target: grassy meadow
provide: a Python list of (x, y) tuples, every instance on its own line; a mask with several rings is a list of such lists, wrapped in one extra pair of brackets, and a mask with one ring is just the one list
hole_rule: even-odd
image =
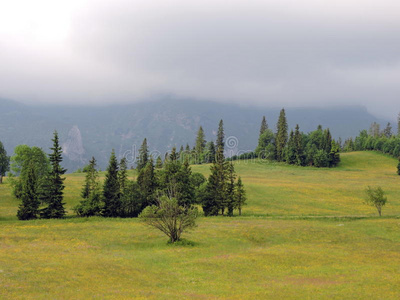
[[(130, 299), (360, 299), (400, 299), (400, 195), (400, 176), (396, 175), (397, 160), (387, 156), (371, 152), (343, 153), (340, 166), (333, 169), (304, 168), (269, 162), (241, 161), (235, 163), (236, 171), (242, 178), (247, 192), (248, 204), (243, 211), (243, 216), (199, 218), (197, 228), (183, 236), (192, 243), (185, 245), (166, 245), (167, 238), (160, 233), (143, 225), (136, 219), (75, 218), (71, 208), (80, 201), (80, 190), (84, 180), (84, 174), (67, 174), (65, 197), (70, 216), (62, 220), (18, 221), (15, 217), (19, 202), (12, 198), (8, 184), (0, 185), (0, 299)], [(368, 185), (375, 186), (380, 185), (388, 194), (388, 204), (383, 209), (383, 217), (378, 218), (376, 209), (363, 204), (364, 190)], [(209, 173), (209, 165), (192, 166), (194, 172)]]

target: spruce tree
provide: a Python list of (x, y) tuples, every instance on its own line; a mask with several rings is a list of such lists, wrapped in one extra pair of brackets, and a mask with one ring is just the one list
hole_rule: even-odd
[(59, 145), (59, 140), (57, 130), (54, 133), (53, 143), (53, 147), (49, 149), (53, 151), (50, 155), (49, 153), (49, 158), (51, 166), (51, 170), (45, 181), (43, 185), (42, 192), (42, 202), (46, 203), (47, 207), (43, 208), (40, 212), (40, 216), (43, 218), (63, 218), (66, 213), (64, 206), (63, 199), (63, 191), (65, 187), (63, 181), (66, 179), (61, 177), (67, 170), (61, 167), (62, 157), (62, 149)]
[(98, 188), (98, 181), (97, 183), (98, 175), (96, 159), (92, 157), (87, 168), (86, 176), (84, 186), (83, 186), (81, 194), (82, 198), (86, 199), (90, 197)]
[(215, 160), (216, 151), (215, 149), (215, 145), (213, 141), (210, 141), (208, 145), (208, 147), (206, 159), (207, 163), (213, 163)]
[(18, 209), (17, 216), (19, 220), (25, 220), (36, 219), (39, 213), (39, 208), (40, 202), (38, 193), (37, 188), (37, 180), (33, 164), (30, 163), (24, 176), (22, 180), (22, 193), (20, 198), (22, 202)]
[(222, 147), (218, 147), (214, 162), (210, 169), (211, 173), (208, 180), (202, 205), (205, 216), (219, 215), (218, 214), (220, 210), (223, 215), (226, 207), (226, 201), (227, 193), (226, 195), (227, 181), (226, 183), (227, 175), (227, 164), (224, 156)]
[(266, 118), (264, 115), (261, 123), (259, 136), (260, 136), (268, 129), (268, 125), (266, 119)]
[(302, 134), (299, 129), (299, 125), (297, 123), (295, 130), (294, 136), (295, 150), (296, 148), (295, 155), (295, 163), (296, 165), (303, 166), (305, 163), (305, 157), (303, 145), (303, 138)]
[(236, 207), (239, 211), (239, 215), (241, 215), (242, 211), (242, 207), (246, 204), (246, 195), (244, 187), (240, 175), (239, 177), (236, 185), (235, 194), (235, 209)]
[(155, 202), (155, 193), (157, 186), (152, 157), (150, 159), (145, 168), (144, 168), (139, 172), (137, 180), (137, 183), (139, 187), (139, 191), (141, 196), (141, 201), (143, 208), (147, 207), (149, 205), (153, 205)]
[(218, 131), (217, 133), (216, 148), (217, 149), (221, 148), (222, 149), (222, 153), (224, 153), (224, 137), (225, 137), (223, 124), (223, 120), (221, 119), (219, 123)]
[(161, 157), (162, 156), (158, 156), (156, 162), (155, 168), (158, 169), (162, 169), (163, 167), (163, 163)]
[(286, 146), (288, 138), (288, 126), (284, 109), (282, 109), (280, 113), (280, 114), (277, 125), (276, 142), (276, 157), (278, 161), (283, 161), (284, 159), (284, 150)]
[(397, 174), (400, 175), (400, 157), (399, 160), (397, 167)]
[(102, 214), (106, 217), (116, 217), (119, 215), (120, 203), (120, 184), (118, 176), (118, 162), (113, 148), (110, 158), (103, 189), (103, 197), (104, 205)]
[(195, 199), (195, 188), (191, 179), (192, 173), (189, 163), (187, 158), (181, 166), (178, 172), (176, 180), (177, 184), (177, 194), (176, 198), (180, 206), (186, 207), (190, 207), (194, 203)]
[(235, 183), (236, 175), (232, 161), (231, 161), (228, 166), (227, 175), (226, 196), (226, 205), (228, 212), (228, 216), (233, 216), (233, 212), (235, 207)]
[(145, 138), (139, 150), (139, 155), (137, 158), (137, 170), (139, 171), (145, 167), (146, 166), (149, 159), (149, 152), (147, 143), (147, 139)]
[(289, 140), (287, 144), (287, 146), (284, 151), (285, 155), (285, 161), (289, 164), (294, 164), (297, 162), (296, 151), (296, 143), (294, 137), (294, 133), (292, 130), (290, 133)]
[(120, 161), (119, 165), (118, 178), (120, 189), (121, 194), (123, 194), (125, 190), (127, 183), (128, 179), (127, 170), (127, 161), (125, 157), (123, 157)]
[(11, 157), (7, 156), (7, 153), (1, 141), (0, 142), (0, 184), (4, 183), (3, 182), (3, 176), (5, 176), (7, 171), (9, 171), (9, 166), (10, 158)]
[(198, 129), (195, 146), (196, 157), (196, 161), (197, 163), (201, 163), (202, 162), (202, 158), (206, 143), (205, 136), (202, 126), (200, 126), (199, 131)]

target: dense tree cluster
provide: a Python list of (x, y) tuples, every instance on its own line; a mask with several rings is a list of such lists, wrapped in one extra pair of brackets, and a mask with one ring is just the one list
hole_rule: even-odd
[(0, 184), (4, 183), (3, 182), (3, 178), (9, 170), (10, 157), (6, 155), (8, 154), (7, 153), (1, 141), (0, 142)]
[(370, 150), (379, 151), (383, 153), (388, 154), (396, 158), (400, 158), (400, 136), (392, 134), (392, 128), (390, 123), (381, 131), (378, 123), (373, 123), (368, 131), (363, 129), (358, 136), (353, 140), (352, 138), (345, 140), (343, 147), (343, 151), (361, 151)]
[(63, 202), (64, 178), (61, 176), (67, 171), (61, 167), (62, 157), (61, 147), (59, 145), (58, 135), (56, 131), (54, 134), (52, 152), (48, 158), (44, 152), (38, 147), (31, 147), (24, 145), (17, 146), (15, 150), (15, 154), (11, 159), (11, 176), (10, 180), (13, 188), (13, 193), (15, 197), (21, 200), (18, 212), (17, 217), (22, 220), (34, 219), (39, 217), (44, 218), (63, 218), (66, 213)]
[(300, 166), (333, 167), (337, 165), (340, 161), (340, 149), (339, 145), (332, 137), (329, 129), (323, 130), (320, 125), (316, 130), (306, 134), (300, 131), (299, 125), (296, 125), (295, 130), (291, 130), (288, 135), (288, 126), (284, 109), (282, 109), (276, 126), (277, 130), (275, 134), (269, 127), (264, 116), (261, 123), (258, 145), (254, 152), (246, 153), (239, 156), (233, 156), (230, 160), (259, 158), (279, 161)]

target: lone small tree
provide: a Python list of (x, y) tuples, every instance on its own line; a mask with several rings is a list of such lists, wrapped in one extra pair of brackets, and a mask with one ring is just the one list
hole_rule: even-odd
[(375, 206), (378, 211), (380, 217), (381, 215), (382, 207), (386, 204), (387, 200), (387, 196), (386, 198), (385, 193), (381, 187), (373, 188), (369, 186), (366, 190), (366, 195), (367, 195), (365, 203), (371, 206)]
[(159, 230), (169, 237), (169, 243), (174, 243), (180, 240), (182, 234), (185, 230), (196, 227), (195, 221), (198, 215), (198, 209), (195, 207), (185, 207), (179, 206), (178, 201), (174, 198), (170, 198), (166, 196), (163, 196), (158, 199), (157, 205), (152, 205), (145, 208), (139, 216), (146, 224)]

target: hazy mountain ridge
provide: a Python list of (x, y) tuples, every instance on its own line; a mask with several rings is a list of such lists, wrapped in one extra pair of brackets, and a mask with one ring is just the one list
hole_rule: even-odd
[[(179, 147), (188, 143), (192, 148), (196, 133), (200, 125), (204, 128), (207, 140), (214, 139), (219, 119), (224, 120), (226, 138), (236, 136), (238, 143), (231, 149), (245, 151), (252, 150), (256, 147), (261, 119), (265, 114), (270, 128), (274, 130), (279, 113), (279, 108), (244, 107), (235, 105), (201, 101), (183, 101), (166, 99), (157, 101), (99, 107), (49, 106), (30, 106), (8, 100), (0, 100), (0, 139), (4, 144), (8, 152), (12, 153), (15, 146), (21, 144), (36, 145), (47, 151), (50, 146), (53, 131), (57, 130), (65, 152), (65, 165), (71, 172), (86, 163), (91, 156), (95, 156), (102, 170), (106, 167), (109, 155), (113, 147), (119, 156), (126, 154), (132, 163), (144, 138), (147, 137), (150, 149), (163, 153), (175, 146)], [(290, 129), (299, 124), (302, 131), (307, 132), (313, 130), (320, 124), (331, 129), (333, 136), (345, 138), (357, 135), (360, 130), (368, 128), (372, 122), (378, 122), (383, 125), (386, 121), (378, 119), (370, 114), (362, 107), (338, 107), (334, 108), (290, 108), (286, 110)]]

